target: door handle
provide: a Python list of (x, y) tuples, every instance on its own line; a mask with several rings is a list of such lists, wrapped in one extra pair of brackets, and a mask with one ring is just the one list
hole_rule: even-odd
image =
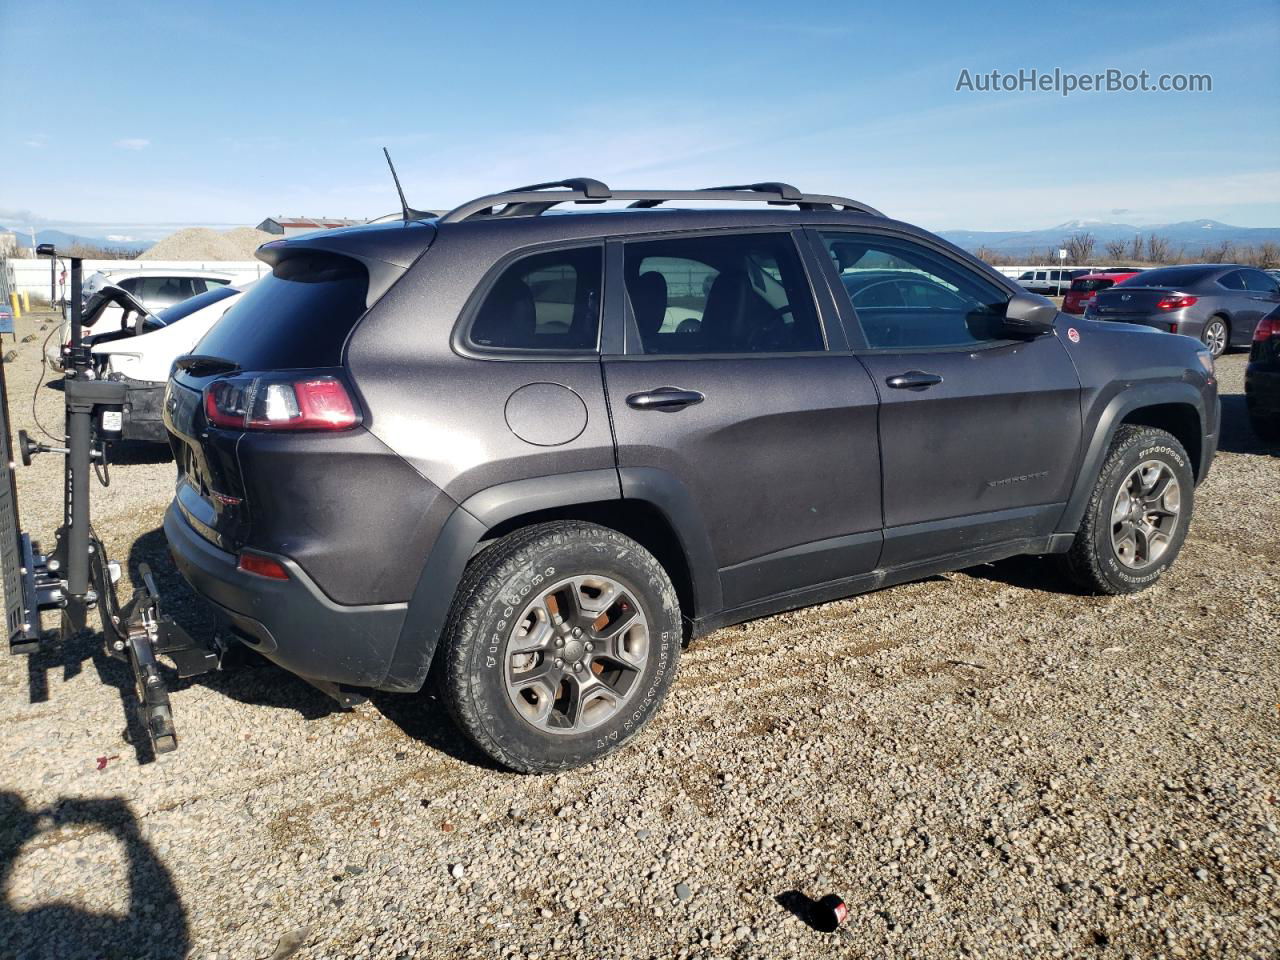
[(922, 390), (943, 382), (942, 376), (916, 370), (912, 370), (899, 375), (888, 377), (886, 381), (889, 388), (902, 389)]
[(626, 397), (626, 403), (637, 410), (674, 410), (702, 402), (706, 397), (698, 391), (680, 389), (676, 387), (665, 386), (646, 391), (635, 393)]

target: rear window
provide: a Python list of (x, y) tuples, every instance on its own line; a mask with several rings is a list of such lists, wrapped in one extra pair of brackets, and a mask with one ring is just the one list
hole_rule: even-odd
[(235, 295), (238, 290), (225, 286), (221, 286), (183, 301), (158, 313), (156, 318), (159, 322), (156, 326), (169, 326), (212, 304)]
[(368, 288), (368, 273), (358, 261), (330, 254), (307, 254), (287, 258), (245, 292), (242, 298), (224, 314), (192, 352), (233, 361), (247, 371), (339, 366), (346, 338), (364, 312)]
[(1077, 279), (1072, 282), (1070, 290), (1089, 292), (1105, 289), (1113, 285), (1116, 281), (1109, 279), (1096, 278), (1092, 279)]
[(1168, 267), (1148, 270), (1120, 282), (1119, 286), (1165, 287), (1174, 288), (1197, 283), (1216, 268), (1192, 267)]

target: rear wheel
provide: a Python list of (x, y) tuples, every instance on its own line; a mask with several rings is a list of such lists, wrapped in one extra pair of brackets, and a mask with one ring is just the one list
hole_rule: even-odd
[(1219, 316), (1214, 316), (1207, 321), (1202, 331), (1201, 340), (1208, 348), (1213, 357), (1217, 358), (1225, 352), (1229, 344), (1229, 328), (1226, 320)]
[(1174, 561), (1185, 540), (1193, 508), (1194, 478), (1185, 449), (1170, 433), (1153, 428), (1126, 424), (1119, 429), (1098, 477), (1071, 550), (1064, 557), (1067, 571), (1076, 582), (1091, 592), (1113, 595), (1136, 592), (1152, 585)]
[(484, 551), (472, 564), (459, 590), (444, 638), (446, 699), (459, 726), (484, 752), (503, 765), (524, 772), (551, 772), (585, 764), (614, 751), (636, 735), (658, 709), (676, 673), (681, 644), (680, 612), (674, 588), (660, 563), (638, 543), (614, 530), (574, 520), (537, 525), (509, 535)]

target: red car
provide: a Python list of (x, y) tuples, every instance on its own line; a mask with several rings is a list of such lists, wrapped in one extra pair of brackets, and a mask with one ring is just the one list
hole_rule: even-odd
[(1062, 312), (1075, 315), (1082, 315), (1086, 307), (1099, 290), (1106, 289), (1142, 271), (1131, 268), (1101, 269), (1084, 275), (1073, 280), (1063, 299)]

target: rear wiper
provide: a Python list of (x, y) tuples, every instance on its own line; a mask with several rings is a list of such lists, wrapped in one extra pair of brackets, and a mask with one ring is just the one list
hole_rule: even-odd
[(189, 354), (178, 357), (174, 363), (175, 369), (185, 370), (197, 375), (238, 372), (242, 369), (239, 364), (227, 359), (209, 355)]

